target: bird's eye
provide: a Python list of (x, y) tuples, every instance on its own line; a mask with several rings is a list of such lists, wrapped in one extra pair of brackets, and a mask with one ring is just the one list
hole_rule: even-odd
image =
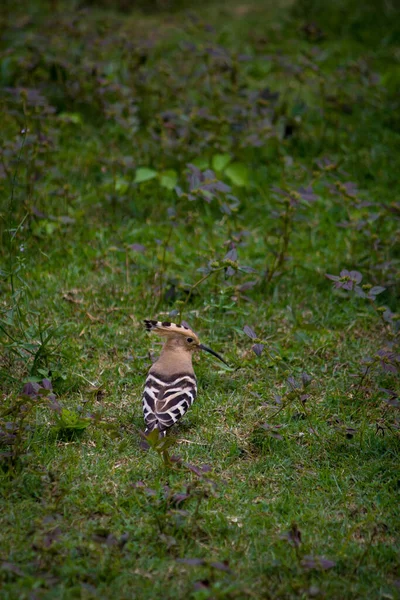
[(189, 337), (188, 337), (186, 341), (189, 343), (192, 343), (194, 341), (193, 338)]

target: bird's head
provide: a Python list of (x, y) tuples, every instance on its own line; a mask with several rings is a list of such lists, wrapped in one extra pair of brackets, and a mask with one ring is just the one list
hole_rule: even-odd
[(217, 353), (201, 343), (197, 335), (189, 327), (165, 321), (145, 320), (145, 324), (146, 330), (167, 338), (167, 344), (170, 349), (174, 348), (191, 352), (198, 350), (203, 350), (209, 352), (221, 361), (228, 366), (225, 360)]

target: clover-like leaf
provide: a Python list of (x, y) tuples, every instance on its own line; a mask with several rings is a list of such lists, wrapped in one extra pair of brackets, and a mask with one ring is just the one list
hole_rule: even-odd
[(167, 170), (162, 172), (159, 175), (160, 186), (165, 188), (169, 190), (173, 190), (176, 186), (178, 180), (178, 176), (175, 170)]
[(247, 166), (242, 163), (236, 162), (229, 165), (224, 172), (227, 177), (231, 180), (233, 184), (239, 187), (246, 187), (249, 183), (249, 172)]
[(145, 167), (139, 167), (136, 171), (134, 181), (134, 183), (142, 183), (148, 181), (157, 177), (157, 173), (158, 172), (153, 169)]
[(230, 162), (231, 162), (232, 158), (230, 154), (224, 153), (226, 154), (217, 154), (212, 157), (212, 168), (216, 171), (220, 172), (224, 170)]

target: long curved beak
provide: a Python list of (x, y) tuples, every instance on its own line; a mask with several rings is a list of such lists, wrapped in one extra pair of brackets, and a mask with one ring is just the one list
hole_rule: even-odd
[(207, 347), (200, 343), (199, 348), (208, 352), (216, 357), (226, 365), (229, 367), (229, 364), (217, 353), (211, 349)]

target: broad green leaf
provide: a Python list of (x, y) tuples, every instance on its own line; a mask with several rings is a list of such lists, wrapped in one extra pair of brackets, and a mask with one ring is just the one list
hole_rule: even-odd
[(240, 187), (246, 187), (249, 183), (249, 174), (247, 166), (242, 163), (236, 162), (229, 165), (224, 172), (227, 177), (231, 180), (233, 184)]
[(202, 171), (208, 168), (209, 166), (209, 159), (206, 157), (200, 157), (202, 156), (198, 157), (192, 161), (190, 161), (191, 163), (192, 164)]
[(169, 190), (173, 190), (177, 184), (178, 178), (176, 171), (172, 170), (168, 170), (161, 172), (159, 176), (160, 178), (160, 185), (165, 188)]
[(136, 171), (134, 182), (136, 183), (140, 183), (148, 181), (156, 177), (158, 172), (153, 169), (145, 167), (139, 167)]
[(224, 170), (231, 161), (232, 159), (231, 155), (230, 155), (226, 153), (224, 154), (217, 154), (212, 157), (212, 166), (213, 170), (220, 172)]

